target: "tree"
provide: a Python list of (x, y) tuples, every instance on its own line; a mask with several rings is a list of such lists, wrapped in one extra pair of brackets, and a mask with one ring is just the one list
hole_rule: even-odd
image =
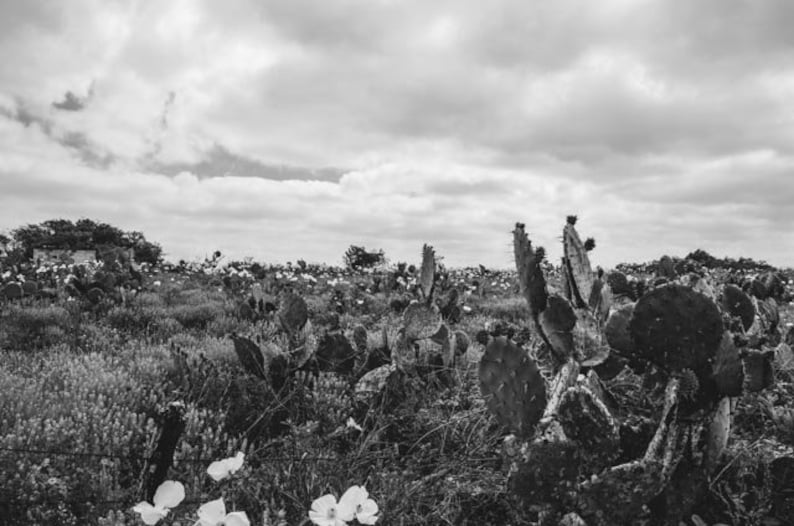
[(132, 249), (136, 261), (155, 264), (161, 261), (162, 249), (158, 244), (147, 241), (141, 232), (125, 232), (115, 226), (83, 218), (74, 223), (70, 220), (62, 219), (47, 220), (39, 224), (30, 224), (16, 229), (11, 232), (14, 241), (28, 260), (32, 258), (34, 249), (41, 248), (72, 250), (98, 250), (106, 254), (112, 253), (114, 249)]
[(371, 252), (367, 251), (364, 247), (351, 245), (345, 253), (345, 263), (348, 268), (355, 270), (359, 270), (363, 268), (371, 268), (384, 262), (385, 257), (383, 251)]

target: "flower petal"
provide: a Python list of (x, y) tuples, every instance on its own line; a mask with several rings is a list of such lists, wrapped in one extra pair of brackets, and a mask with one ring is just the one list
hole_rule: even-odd
[(336, 526), (336, 514), (337, 502), (335, 496), (329, 494), (313, 500), (309, 514), (310, 520), (319, 526)]
[(144, 523), (150, 526), (154, 525), (166, 516), (168, 512), (167, 510), (161, 507), (157, 507), (153, 506), (149, 503), (144, 501), (139, 503), (133, 507), (133, 511), (139, 514)]
[(228, 458), (227, 460), (230, 472), (233, 473), (237, 471), (242, 468), (244, 462), (245, 454), (242, 452), (238, 452), (235, 457)]
[(225, 478), (239, 470), (243, 465), (245, 454), (239, 451), (236, 456), (213, 462), (208, 467), (207, 472), (211, 478), (217, 482)]
[(205, 503), (200, 507), (197, 512), (199, 520), (202, 524), (206, 524), (214, 526), (218, 525), (223, 522), (223, 521), (226, 516), (226, 512), (225, 505), (222, 498)]
[(351, 486), (341, 497), (337, 508), (338, 510), (338, 517), (345, 521), (349, 521), (353, 519), (355, 515), (358, 506), (364, 502), (368, 496), (368, 492), (362, 486)]
[(250, 522), (245, 512), (234, 512), (227, 514), (224, 523), (225, 526), (250, 526)]
[(179, 505), (185, 497), (185, 492), (184, 487), (181, 482), (166, 480), (157, 489), (153, 498), (154, 507), (173, 508)]
[(364, 524), (371, 525), (375, 524), (379, 517), (377, 515), (379, 509), (377, 503), (371, 499), (366, 499), (364, 503), (361, 504), (356, 514), (356, 518), (359, 523)]

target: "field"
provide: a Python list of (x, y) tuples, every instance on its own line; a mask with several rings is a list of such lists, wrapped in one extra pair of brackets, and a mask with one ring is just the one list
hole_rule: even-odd
[[(663, 259), (648, 265), (628, 265), (600, 276), (590, 269), (585, 250), (569, 254), (567, 267), (549, 264), (516, 227), (517, 271), (443, 268), (428, 246), (416, 264), (350, 269), (308, 265), (271, 266), (214, 259), (195, 264), (146, 266), (54, 264), (1, 269), (0, 347), (0, 523), (12, 525), (144, 524), (133, 506), (149, 497), (164, 479), (182, 483), (186, 496), (158, 524), (193, 524), (201, 505), (222, 497), (228, 511), (244, 511), (252, 524), (310, 524), (309, 512), (316, 499), (329, 494), (338, 498), (351, 486), (364, 486), (378, 507), (378, 524), (738, 524), (794, 524), (794, 382), (792, 273), (779, 270), (709, 268), (695, 261)], [(627, 306), (666, 301), (665, 290), (719, 312), (718, 344), (725, 328), (733, 355), (721, 349), (704, 361), (687, 357), (683, 366), (660, 363), (655, 342), (664, 341), (672, 356), (682, 345), (655, 317), (640, 365), (615, 335), (613, 317)], [(243, 467), (219, 482), (207, 475), (209, 464), (244, 452)], [(715, 455), (712, 423), (727, 406), (729, 427)], [(581, 301), (581, 271), (602, 288)], [(692, 337), (681, 336), (696, 356), (705, 330), (696, 325)], [(730, 368), (739, 383), (726, 389), (720, 373)], [(662, 439), (660, 459), (649, 461), (655, 439)], [(690, 330), (682, 320), (670, 332)]]

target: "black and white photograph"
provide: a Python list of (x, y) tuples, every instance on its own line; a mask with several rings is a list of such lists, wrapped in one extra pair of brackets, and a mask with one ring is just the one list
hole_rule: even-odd
[(794, 1), (785, 0), (0, 0), (0, 526), (421, 526), (792, 526), (794, 516)]

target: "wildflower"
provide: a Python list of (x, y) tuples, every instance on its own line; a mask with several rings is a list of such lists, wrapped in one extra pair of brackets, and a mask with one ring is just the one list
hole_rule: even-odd
[(250, 526), (250, 522), (245, 512), (236, 512), (226, 513), (225, 505), (222, 498), (201, 505), (197, 513), (199, 518), (194, 526)]
[(154, 525), (166, 516), (171, 508), (178, 506), (185, 496), (184, 486), (179, 482), (171, 481), (164, 481), (157, 489), (153, 498), (153, 505), (145, 501), (139, 503), (133, 507), (133, 511), (139, 514), (144, 523), (148, 525)]
[(343, 518), (348, 517), (344, 520), (351, 520), (354, 516), (359, 523), (370, 525), (374, 524), (377, 520), (378, 507), (374, 500), (368, 498), (369, 494), (363, 486), (351, 486), (343, 495), (339, 502), (339, 507), (343, 512)]
[(318, 526), (346, 526), (346, 521), (341, 518), (335, 496), (328, 494), (313, 501), (309, 514), (309, 518)]
[(241, 452), (238, 452), (235, 457), (231, 457), (218, 461), (212, 462), (208, 468), (207, 472), (211, 478), (217, 482), (229, 476), (237, 471), (242, 467), (245, 455)]
[(363, 430), (359, 424), (357, 424), (353, 417), (349, 417), (346, 422), (346, 427), (355, 429), (356, 430), (360, 432), (364, 431)]
[(351, 486), (343, 495), (338, 503), (333, 495), (326, 495), (315, 500), (312, 505), (309, 515), (310, 519), (318, 526), (346, 526), (347, 522), (356, 519), (359, 523), (371, 525), (377, 521), (378, 506), (373, 500), (368, 498), (368, 492), (362, 486)]

